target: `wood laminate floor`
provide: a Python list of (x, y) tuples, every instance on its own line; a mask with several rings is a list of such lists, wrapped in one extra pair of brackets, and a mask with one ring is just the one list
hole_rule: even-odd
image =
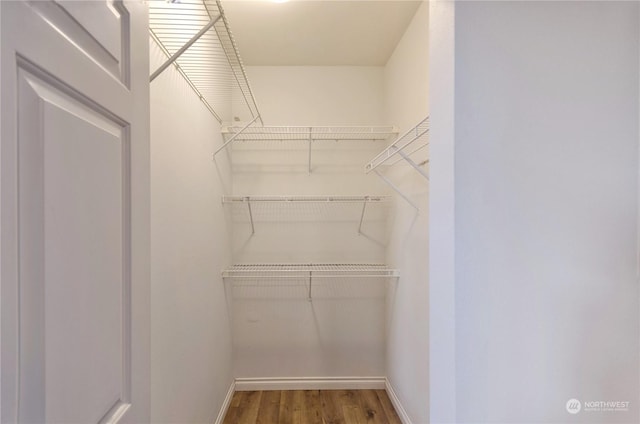
[(223, 423), (228, 424), (402, 424), (385, 390), (291, 390), (289, 391), (253, 391), (235, 392)]

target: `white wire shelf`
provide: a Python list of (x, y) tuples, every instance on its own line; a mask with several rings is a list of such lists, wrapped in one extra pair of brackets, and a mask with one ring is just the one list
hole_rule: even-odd
[(299, 279), (312, 277), (333, 278), (398, 278), (399, 274), (398, 270), (389, 268), (386, 264), (370, 264), (362, 263), (352, 264), (323, 263), (319, 264), (236, 264), (222, 271), (222, 276), (224, 279), (271, 278), (280, 278), (284, 279), (291, 278)]
[(296, 299), (305, 298), (310, 302), (313, 298), (322, 299), (384, 299), (386, 293), (385, 282), (398, 281), (399, 275), (398, 270), (392, 269), (383, 264), (375, 264), (357, 263), (353, 264), (321, 263), (319, 264), (240, 264), (234, 265), (222, 272), (223, 282), (231, 284), (234, 299)]
[(388, 140), (399, 133), (396, 127), (390, 126), (273, 126), (251, 127), (227, 126), (222, 129), (222, 133), (226, 140), (232, 137), (237, 141), (311, 141), (322, 140), (345, 141), (351, 140), (356, 141), (367, 141)]
[[(251, 230), (251, 235), (255, 234), (255, 221), (262, 221), (271, 222), (283, 219), (288, 220), (286, 210), (296, 205), (308, 210), (298, 211), (296, 221), (302, 220), (306, 221), (320, 219), (327, 220), (326, 214), (318, 209), (328, 205), (331, 209), (340, 208), (334, 213), (340, 213), (343, 221), (345, 216), (351, 217), (355, 221), (359, 220), (357, 231), (361, 235), (365, 215), (371, 216), (371, 212), (367, 215), (367, 206), (383, 205), (388, 204), (393, 199), (389, 196), (371, 195), (358, 196), (342, 195), (320, 196), (246, 196), (236, 195), (234, 196), (222, 196), (222, 204), (235, 205), (236, 213), (240, 212), (248, 217)], [(305, 215), (309, 213), (308, 218), (299, 214)]]
[[(429, 145), (428, 135), (429, 129), (429, 117), (427, 117), (419, 123), (397, 139), (384, 150), (370, 161), (364, 168), (367, 173), (374, 170), (379, 166), (385, 164), (392, 165), (406, 156), (408, 156)], [(387, 163), (391, 159), (397, 155), (401, 158), (391, 163)], [(408, 148), (413, 145), (413, 148), (409, 149)]]
[(320, 196), (241, 196), (222, 196), (222, 202), (225, 203), (265, 202), (272, 203), (293, 203), (297, 202), (310, 203), (352, 203), (375, 202), (387, 202), (391, 200), (391, 197), (387, 196), (354, 196), (342, 195)]
[(214, 156), (232, 142), (241, 141), (245, 142), (250, 141), (262, 142), (273, 141), (297, 141), (308, 142), (308, 157), (307, 162), (308, 173), (311, 174), (312, 168), (312, 146), (314, 142), (325, 141), (388, 141), (398, 134), (398, 130), (392, 126), (258, 126), (250, 127), (253, 121), (243, 127), (235, 126), (223, 127), (222, 132), (225, 143), (214, 154)]
[[(162, 66), (167, 66), (173, 63), (192, 88), (219, 122), (233, 122), (232, 109), (234, 115), (239, 114), (243, 120), (261, 119), (245, 70), (223, 9), (220, 0), (182, 0), (174, 2), (163, 0), (150, 0), (149, 5), (149, 26), (151, 35), (168, 58), (177, 57), (175, 61), (169, 60)], [(152, 74), (152, 81), (164, 68), (162, 67)]]
[(365, 173), (374, 172), (395, 191), (417, 210), (419, 210), (416, 204), (409, 199), (393, 182), (379, 172), (377, 168), (383, 165), (391, 166), (400, 161), (404, 160), (426, 179), (429, 180), (429, 175), (421, 166), (426, 164), (430, 161), (427, 159), (420, 163), (417, 163), (410, 157), (415, 153), (429, 146), (429, 117), (427, 116), (415, 126), (398, 138), (385, 149), (365, 165)]

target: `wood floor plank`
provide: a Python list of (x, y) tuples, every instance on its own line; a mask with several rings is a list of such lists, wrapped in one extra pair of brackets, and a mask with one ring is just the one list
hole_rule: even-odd
[(356, 392), (359, 395), (360, 405), (365, 415), (368, 424), (387, 424), (386, 416), (382, 406), (374, 390), (360, 390)]
[(341, 405), (345, 421), (348, 424), (366, 424), (367, 420), (364, 412), (360, 405), (359, 398), (356, 390), (336, 390), (336, 394), (340, 405)]
[(321, 390), (320, 393), (323, 420), (324, 424), (345, 424), (344, 416), (342, 410), (341, 406), (339, 405), (336, 391), (332, 390)]
[(385, 389), (380, 389), (375, 391), (377, 396), (380, 401), (389, 424), (403, 424), (399, 417)]
[(294, 424), (306, 424), (306, 407), (305, 396), (304, 391), (300, 390), (295, 390), (293, 394), (293, 407), (292, 418)]
[(242, 399), (243, 395), (244, 392), (234, 392), (230, 405), (232, 407), (239, 407)]
[(239, 409), (244, 392), (235, 392), (233, 396), (222, 424), (237, 424), (238, 421)]
[(335, 394), (337, 398), (340, 403), (345, 405), (352, 406), (359, 405), (359, 403), (356, 395), (356, 391), (352, 390), (335, 390)]
[(306, 415), (305, 413), (306, 420), (306, 424), (322, 424), (322, 410), (319, 390), (306, 390), (304, 391)]
[(388, 396), (384, 390), (299, 390), (295, 391), (255, 391), (235, 392), (224, 420), (224, 424), (402, 424)]
[(281, 391), (263, 391), (260, 403), (256, 424), (277, 424), (279, 421), (279, 416), (281, 400)]
[(293, 424), (293, 391), (289, 390), (281, 391), (281, 396), (279, 412), (279, 424)]
[(261, 398), (264, 392), (260, 391), (248, 391), (244, 393), (244, 394), (239, 407), (239, 414), (237, 424), (256, 424)]
[(343, 405), (342, 408), (344, 418), (346, 424), (367, 424), (366, 418), (363, 414), (361, 408), (353, 406)]

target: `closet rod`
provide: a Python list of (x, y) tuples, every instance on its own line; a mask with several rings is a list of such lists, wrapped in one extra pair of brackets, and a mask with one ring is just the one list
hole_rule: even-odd
[(212, 19), (197, 33), (182, 47), (177, 51), (158, 68), (150, 77), (150, 83), (165, 70), (169, 66), (174, 62), (192, 45), (203, 35), (210, 29), (214, 26), (216, 22), (222, 18), (221, 14)]

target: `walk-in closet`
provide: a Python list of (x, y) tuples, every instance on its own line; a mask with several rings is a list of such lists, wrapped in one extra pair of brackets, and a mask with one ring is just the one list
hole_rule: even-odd
[(640, 3), (599, 1), (227, 0), (0, 0), (0, 423), (225, 424), (634, 423), (640, 422), (640, 292), (638, 282), (640, 186)]
[[(183, 0), (176, 2), (150, 2), (149, 18), (152, 80), (151, 100), (152, 246), (152, 321), (158, 326), (152, 335), (152, 411), (156, 419), (180, 420), (189, 413), (210, 414), (217, 409), (227, 410), (232, 391), (386, 389), (400, 414), (410, 413), (421, 423), (428, 412), (428, 217), (429, 213), (428, 4), (420, 2), (255, 2)], [(212, 401), (204, 410), (190, 389), (182, 392), (176, 386), (198, 382)]]

